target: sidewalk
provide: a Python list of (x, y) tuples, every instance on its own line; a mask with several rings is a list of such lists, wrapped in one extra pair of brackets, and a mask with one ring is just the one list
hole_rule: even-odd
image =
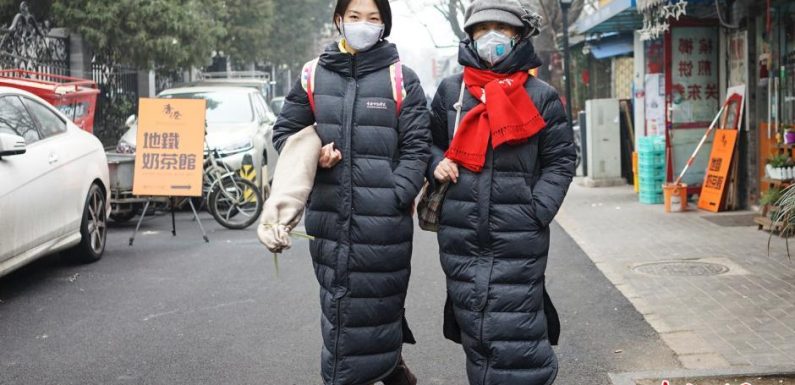
[[(793, 261), (788, 260), (784, 239), (773, 237), (770, 257), (767, 253), (768, 233), (760, 231), (754, 226), (724, 227), (704, 219), (718, 215), (694, 210), (686, 213), (665, 214), (661, 205), (651, 206), (639, 204), (631, 186), (608, 188), (584, 188), (575, 181), (557, 220), (604, 274), (631, 302), (676, 353), (684, 367), (692, 369), (783, 367), (792, 367), (795, 362), (795, 242), (793, 242)], [(675, 262), (671, 264), (661, 264), (657, 262)]]

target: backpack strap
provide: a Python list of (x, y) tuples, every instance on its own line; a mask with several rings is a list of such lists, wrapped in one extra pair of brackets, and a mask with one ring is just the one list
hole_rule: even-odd
[[(402, 63), (399, 61), (390, 66), (390, 75), (393, 97), (396, 103), (396, 111), (399, 116), (406, 94), (404, 83)], [(319, 58), (317, 58), (306, 63), (302, 70), (301, 82), (303, 87), (307, 94), (311, 109), (314, 113), (316, 109), (314, 95), (316, 74)]]
[(406, 96), (404, 85), (403, 70), (401, 61), (398, 61), (390, 66), (390, 74), (391, 82), (392, 86), (393, 98), (396, 103), (396, 109), (398, 116), (402, 109), (403, 102)]
[(314, 83), (315, 81), (316, 72), (319, 61), (319, 58), (315, 58), (305, 64), (302, 70), (301, 81), (303, 89), (306, 91), (311, 109), (314, 115), (316, 109), (314, 97), (315, 85)]

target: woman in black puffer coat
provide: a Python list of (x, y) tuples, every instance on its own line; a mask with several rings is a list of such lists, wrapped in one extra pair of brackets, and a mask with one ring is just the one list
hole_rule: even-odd
[[(476, 0), (468, 11), (466, 28), (471, 38), (461, 43), (459, 59), (466, 72), (443, 80), (432, 104), (432, 158), (426, 178), (437, 183), (452, 181), (441, 209), (438, 237), (442, 266), (447, 278), (448, 299), (445, 311), (444, 336), (463, 345), (467, 358), (467, 375), (472, 385), (542, 385), (554, 383), (559, 365), (552, 346), (558, 336), (548, 327), (559, 321), (543, 288), (550, 239), (549, 226), (562, 203), (574, 174), (576, 154), (572, 135), (558, 93), (545, 83), (529, 75), (528, 71), (541, 65), (529, 38), (537, 27), (537, 17), (528, 13), (515, 0)], [(459, 97), (463, 99), (460, 126), (455, 127)]]
[[(315, 182), (307, 207), (305, 221), (307, 232), (316, 238), (310, 242), (310, 250), (320, 287), (321, 325), (324, 344), (321, 357), (322, 378), (325, 385), (363, 385), (382, 381), (386, 384), (416, 384), (416, 380), (403, 363), (401, 356), (402, 344), (414, 342), (404, 316), (404, 304), (409, 282), (413, 232), (412, 211), (414, 200), (422, 185), (430, 153), (429, 116), (424, 92), (415, 73), (403, 66), (403, 87), (392, 86), (399, 57), (396, 46), (381, 39), (389, 34), (391, 16), (388, 0), (351, 1), (339, 0), (334, 20), (346, 39), (328, 47), (320, 57), (312, 78), (314, 113), (307, 91), (299, 81), (290, 92), (274, 129), (274, 145), (280, 152), (289, 136), (317, 122), (317, 133), (324, 145)], [(399, 88), (403, 90), (402, 106), (398, 108), (396, 92)]]

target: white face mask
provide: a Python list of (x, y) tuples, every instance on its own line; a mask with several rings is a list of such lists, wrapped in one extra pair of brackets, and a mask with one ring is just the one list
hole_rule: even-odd
[(476, 40), (474, 46), (480, 58), (491, 66), (493, 66), (499, 63), (509, 56), (513, 49), (515, 43), (514, 39), (502, 33), (495, 30), (492, 30), (487, 33)]
[(342, 27), (342, 33), (349, 47), (360, 52), (368, 50), (377, 44), (381, 39), (383, 35), (385, 27), (383, 24), (375, 24), (367, 22), (345, 23), (344, 24), (340, 18), (340, 23)]

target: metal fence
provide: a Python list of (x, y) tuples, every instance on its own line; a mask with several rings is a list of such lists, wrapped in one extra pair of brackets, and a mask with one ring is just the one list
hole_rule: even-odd
[(95, 135), (107, 146), (114, 146), (127, 129), (124, 123), (129, 116), (136, 113), (138, 106), (138, 71), (132, 68), (114, 64), (109, 64), (95, 56), (92, 62), (92, 78), (97, 84), (100, 90), (97, 102), (97, 107), (95, 115)]
[(158, 95), (160, 92), (173, 87), (178, 84), (182, 83), (186, 80), (183, 71), (164, 71), (160, 70), (156, 71), (155, 80), (155, 91)]

